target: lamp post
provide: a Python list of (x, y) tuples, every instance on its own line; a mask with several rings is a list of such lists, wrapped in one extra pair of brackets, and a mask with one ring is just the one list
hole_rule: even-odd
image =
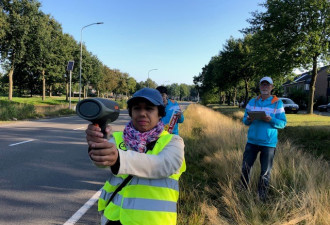
[(80, 47), (80, 65), (79, 80), (79, 102), (81, 99), (81, 77), (82, 61), (82, 33), (83, 29), (89, 26), (103, 24), (103, 22), (97, 22), (95, 23), (89, 24), (81, 28), (81, 32)]
[[(152, 69), (148, 71), (148, 81), (149, 79), (149, 73), (154, 70), (159, 70), (157, 69)], [(149, 86), (149, 80), (147, 86), (148, 88)]]

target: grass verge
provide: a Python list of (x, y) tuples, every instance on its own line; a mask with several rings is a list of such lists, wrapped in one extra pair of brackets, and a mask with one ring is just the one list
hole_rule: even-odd
[[(15, 96), (11, 102), (5, 97), (0, 97), (0, 122), (18, 120), (28, 119), (49, 117), (53, 117), (65, 115), (74, 115), (76, 111), (68, 109), (69, 104), (64, 97), (47, 97), (43, 102), (41, 97), (25, 97), (20, 98)], [(117, 101), (121, 109), (127, 108), (126, 100), (122, 99)], [(78, 102), (79, 98), (72, 98), (71, 103), (73, 108)]]
[[(323, 157), (327, 160), (330, 160), (330, 117), (328, 116), (301, 114), (286, 114), (287, 120), (287, 126), (283, 129), (279, 130), (279, 138), (283, 143), (287, 140), (304, 150), (318, 157)], [(237, 120), (242, 121), (244, 114), (244, 109), (232, 106), (214, 105), (208, 105), (213, 109), (220, 112), (225, 115)]]
[[(44, 101), (43, 102), (42, 97), (13, 97), (13, 98), (11, 102), (22, 103), (27, 104), (40, 106), (47, 105), (60, 105), (62, 104), (69, 105), (69, 104), (68, 100), (67, 102), (65, 96), (61, 97), (56, 96), (52, 97), (46, 97)], [(71, 103), (75, 105), (76, 104), (77, 104), (79, 99), (77, 97), (71, 98)], [(0, 100), (3, 101), (8, 101), (8, 97), (0, 97)]]
[[(28, 98), (14, 98), (10, 101), (1, 96), (0, 101), (0, 121), (8, 121), (29, 119), (49, 117), (59, 116), (66, 115), (71, 115), (75, 114), (75, 110), (68, 110), (69, 103), (65, 101), (65, 97), (61, 97), (47, 98), (43, 102), (40, 97)], [(72, 105), (76, 101), (72, 101)]]
[(329, 165), (327, 161), (320, 158), (316, 158), (305, 152), (287, 140), (279, 143), (274, 162), (271, 185), (270, 200), (264, 203), (257, 198), (257, 186), (260, 170), (260, 165), (257, 159), (252, 171), (251, 181), (249, 190), (242, 190), (238, 184), (241, 169), (242, 155), (246, 141), (247, 127), (240, 122), (227, 117), (206, 107), (194, 104), (189, 106), (185, 112), (185, 122), (180, 125), (180, 134), (185, 142), (185, 156), (187, 164), (187, 170), (180, 180), (180, 192), (178, 224), (186, 225), (217, 224), (314, 224), (326, 225), (330, 220), (330, 188)]

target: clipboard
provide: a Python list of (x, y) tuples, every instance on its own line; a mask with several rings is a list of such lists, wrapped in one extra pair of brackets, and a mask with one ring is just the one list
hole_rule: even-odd
[(266, 113), (263, 111), (249, 111), (251, 112), (247, 112), (250, 117), (255, 119), (260, 120), (265, 117), (266, 117)]

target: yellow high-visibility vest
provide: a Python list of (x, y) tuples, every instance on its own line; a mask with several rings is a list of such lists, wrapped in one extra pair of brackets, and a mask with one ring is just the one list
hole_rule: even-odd
[[(111, 174), (110, 178), (104, 184), (98, 203), (98, 210), (103, 211), (103, 215), (109, 220), (114, 221), (119, 221), (124, 225), (137, 225), (141, 224), (146, 225), (175, 225), (177, 220), (177, 203), (179, 195), (179, 186), (178, 182), (181, 175), (186, 169), (185, 161), (183, 161), (179, 172), (166, 178), (152, 179), (141, 178), (133, 176), (132, 180), (116, 194), (110, 203), (108, 202), (112, 194), (128, 175), (115, 175)], [(173, 135), (163, 130), (152, 151), (147, 151), (146, 154), (153, 155), (158, 155), (171, 140)], [(114, 132), (113, 135), (117, 148), (123, 150), (127, 150), (123, 138), (123, 132)]]

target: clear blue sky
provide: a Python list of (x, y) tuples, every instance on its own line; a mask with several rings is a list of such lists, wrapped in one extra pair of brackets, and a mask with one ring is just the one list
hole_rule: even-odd
[(81, 27), (96, 22), (105, 22), (101, 25), (94, 25), (83, 29), (83, 40), (88, 50), (98, 57), (100, 61), (112, 69), (117, 69), (128, 74), (139, 82), (147, 79), (149, 69), (159, 69), (150, 72), (150, 78), (159, 85), (177, 83), (193, 84), (193, 76), (198, 75), (213, 56), (217, 55), (225, 43), (230, 37), (241, 38), (240, 30), (249, 26), (246, 20), (251, 17), (251, 12), (264, 9), (257, 4), (264, 2), (263, 0), (151, 0), (94, 0), (39, 0), (42, 4), (41, 10), (47, 14), (51, 14), (62, 26), (64, 33), (71, 34), (79, 43)]

